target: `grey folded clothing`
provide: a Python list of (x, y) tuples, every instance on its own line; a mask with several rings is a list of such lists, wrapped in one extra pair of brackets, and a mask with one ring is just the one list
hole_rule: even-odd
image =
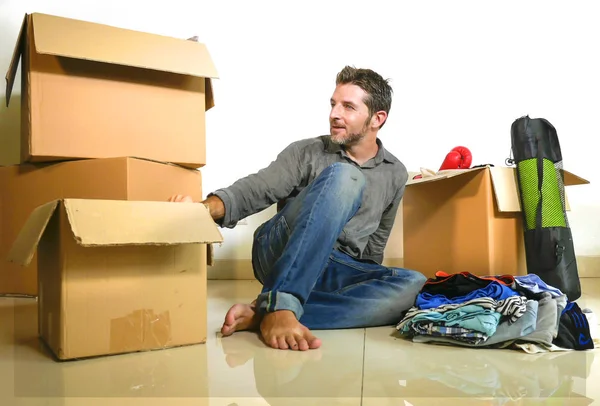
[(560, 319), (563, 311), (566, 308), (568, 299), (567, 300), (567, 296), (563, 294), (563, 295), (557, 297), (553, 297), (557, 304), (557, 319), (555, 332), (554, 332), (553, 336), (555, 339), (558, 335), (558, 331), (560, 323)]
[(534, 331), (528, 334), (511, 341), (505, 342), (503, 347), (507, 347), (515, 343), (530, 343), (539, 344), (548, 348), (552, 347), (552, 343), (558, 332), (560, 316), (566, 304), (566, 296), (554, 298), (550, 293), (545, 292), (538, 302), (539, 304), (537, 316), (536, 327)]

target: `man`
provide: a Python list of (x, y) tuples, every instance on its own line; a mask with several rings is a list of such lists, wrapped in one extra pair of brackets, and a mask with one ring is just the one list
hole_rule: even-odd
[[(252, 260), (255, 276), (263, 285), (262, 292), (252, 304), (236, 304), (227, 312), (221, 332), (226, 336), (242, 330), (259, 330), (266, 344), (279, 349), (305, 350), (317, 348), (322, 344), (308, 329), (333, 329), (367, 327), (396, 324), (401, 318), (402, 313), (412, 306), (426, 278), (415, 271), (381, 266), (383, 254), (408, 177), (406, 167), (384, 148), (377, 134), (385, 123), (391, 106), (392, 90), (387, 81), (371, 70), (346, 67), (337, 75), (335, 90), (331, 98), (330, 135), (293, 142), (268, 167), (235, 182), (230, 187), (213, 192), (203, 201), (215, 221), (222, 227), (232, 228), (240, 220), (264, 209), (277, 202), (279, 212), (255, 231), (252, 252)], [(192, 201), (189, 197), (175, 195), (169, 201)]]

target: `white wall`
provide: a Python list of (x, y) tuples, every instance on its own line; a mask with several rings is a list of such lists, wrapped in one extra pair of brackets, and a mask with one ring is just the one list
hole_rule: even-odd
[[(391, 115), (380, 136), (385, 145), (413, 171), (422, 166), (437, 169), (446, 153), (454, 146), (465, 145), (472, 150), (475, 164), (490, 163), (502, 166), (510, 151), (510, 124), (521, 115), (548, 118), (558, 130), (566, 168), (593, 182), (589, 185), (569, 188), (571, 223), (578, 255), (600, 255), (600, 177), (597, 163), (600, 128), (596, 116), (600, 110), (600, 59), (597, 54), (600, 29), (597, 19), (599, 8), (594, 1), (563, 2), (549, 1), (367, 1), (309, 0), (293, 3), (285, 1), (172, 0), (155, 3), (138, 0), (107, 0), (0, 0), (0, 67), (7, 70), (23, 13), (37, 11), (184, 38), (195, 35), (208, 46), (221, 77), (215, 84), (216, 107), (208, 112), (208, 165), (203, 169), (205, 194), (268, 164), (283, 147), (295, 140), (328, 132), (328, 108), (336, 74), (345, 64), (372, 68), (392, 79), (395, 95)], [(223, 231), (227, 242), (215, 252), (218, 259), (250, 258), (251, 233), (258, 223), (273, 214), (272, 210), (249, 219), (249, 225)], [(0, 120), (7, 119), (6, 107), (1, 107)]]

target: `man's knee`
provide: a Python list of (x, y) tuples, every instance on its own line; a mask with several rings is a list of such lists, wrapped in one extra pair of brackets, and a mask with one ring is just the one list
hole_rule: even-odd
[(323, 171), (323, 175), (331, 177), (332, 181), (330, 186), (332, 190), (336, 190), (340, 198), (349, 198), (354, 199), (361, 196), (366, 184), (366, 180), (362, 172), (356, 166), (346, 163), (334, 163), (329, 166)]
[(410, 271), (411, 273), (410, 281), (410, 285), (409, 289), (411, 290), (411, 294), (417, 295), (420, 292), (424, 285), (427, 280), (427, 279), (422, 273), (415, 271)]
[(360, 187), (364, 186), (365, 178), (362, 172), (355, 166), (351, 164), (347, 163), (340, 162), (336, 162), (328, 166), (323, 172), (332, 172), (332, 175), (337, 178), (342, 182), (351, 182), (355, 183)]
[(419, 272), (413, 270), (398, 268), (396, 268), (394, 274), (396, 277), (400, 277), (402, 281), (403, 288), (406, 290), (413, 291), (417, 293), (421, 290), (428, 278), (423, 274)]
[(419, 272), (415, 271), (411, 271), (413, 275), (413, 281), (416, 286), (418, 286), (419, 289), (421, 289), (427, 280), (427, 277), (423, 274)]

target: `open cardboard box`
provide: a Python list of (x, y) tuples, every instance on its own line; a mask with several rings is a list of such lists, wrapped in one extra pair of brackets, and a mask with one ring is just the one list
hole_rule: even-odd
[[(478, 275), (493, 275), (502, 274), (523, 275), (527, 273), (523, 235), (522, 216), (515, 167), (485, 167), (472, 169), (440, 171), (436, 176), (408, 180), (403, 201), (403, 244), (404, 267), (416, 270), (431, 278), (439, 270), (453, 273), (466, 271)], [(586, 184), (590, 181), (564, 170), (564, 186)], [(566, 208), (570, 209), (565, 190)]]
[(38, 251), (39, 293), (39, 334), (58, 359), (62, 360), (158, 349), (206, 342), (207, 332), (206, 269), (207, 259), (207, 245), (224, 240), (206, 208), (201, 204), (137, 201), (79, 199), (64, 199), (49, 202), (35, 209), (20, 232), (8, 256), (9, 260), (26, 266)]
[(206, 46), (201, 43), (39, 13), (25, 15), (7, 75), (6, 101), (8, 106), (20, 59), (21, 63), (21, 134), (15, 134), (11, 143), (20, 144), (21, 157), (12, 157), (11, 163), (58, 161), (69, 159), (100, 158), (133, 156), (198, 168), (206, 163), (205, 140), (205, 111), (214, 106), (211, 78), (217, 78), (217, 72)]
[(174, 194), (190, 195), (196, 202), (202, 199), (202, 171), (185, 168), (172, 164), (130, 157), (91, 159), (54, 163), (23, 164), (4, 167), (0, 167), (0, 294), (34, 296), (38, 294), (38, 279), (37, 260), (35, 256), (30, 265), (24, 268), (6, 261), (6, 257), (16, 238), (32, 211), (37, 207), (51, 201), (66, 198), (125, 200), (165, 201)]

